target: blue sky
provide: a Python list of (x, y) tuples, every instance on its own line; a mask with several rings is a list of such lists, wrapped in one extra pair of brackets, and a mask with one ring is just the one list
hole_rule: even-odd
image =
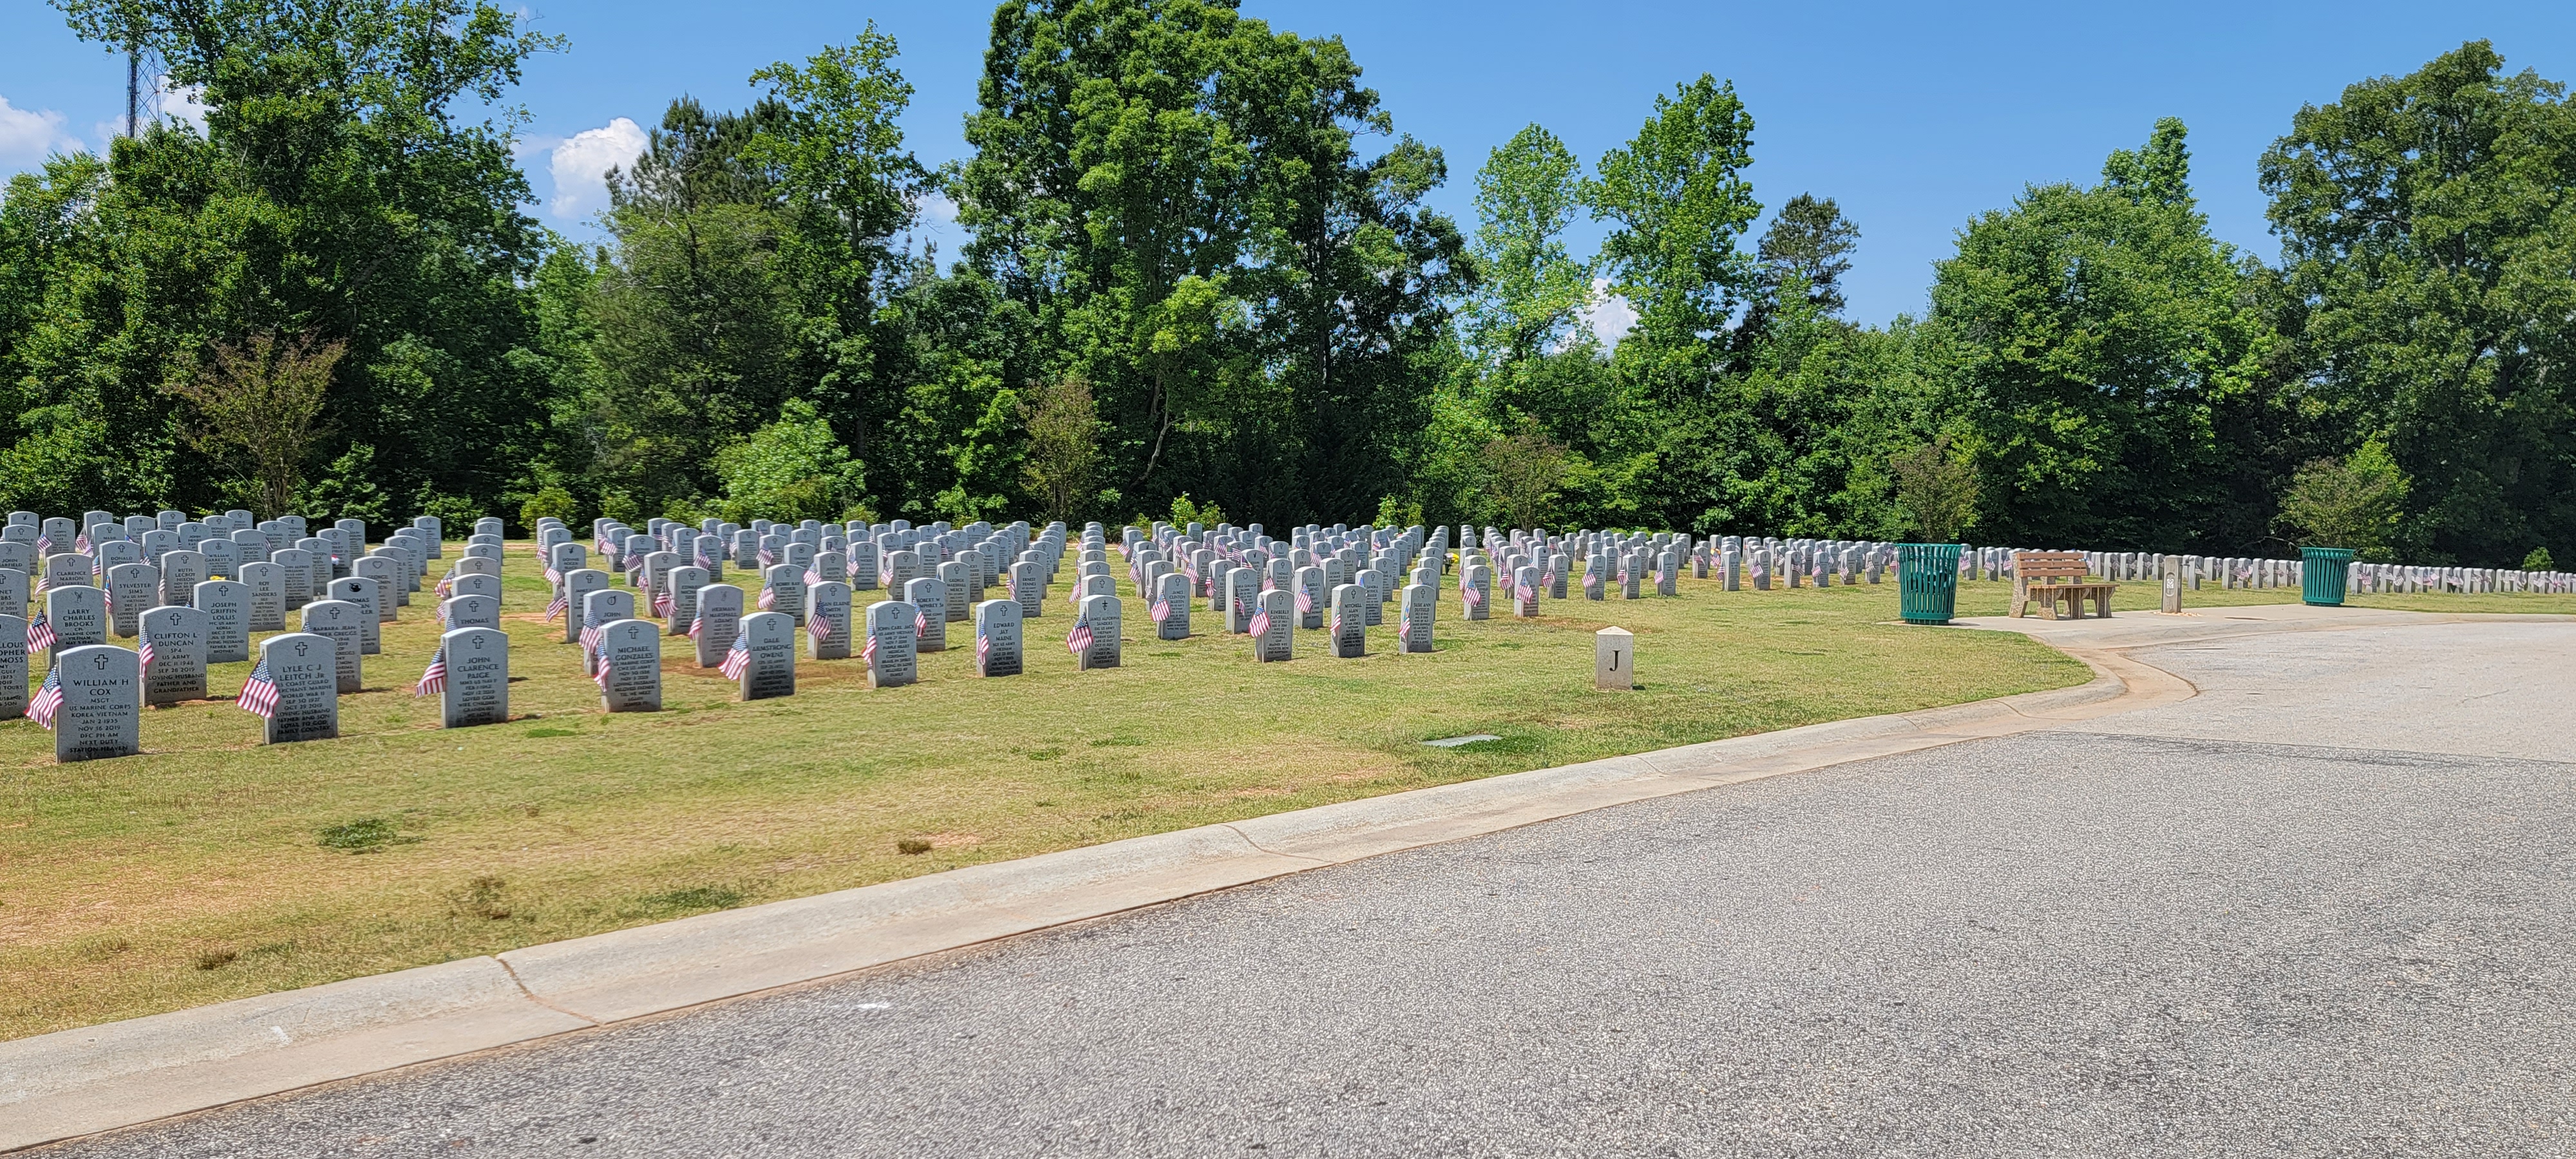
[[(2513, 67), (2576, 79), (2576, 4), (2456, 1), (2445, 3), (1890, 4), (1448, 3), (1245, 0), (1244, 10), (1290, 32), (1342, 36), (1403, 130), (1445, 149), (1453, 175), (1435, 203), (1466, 220), (1473, 173), (1490, 149), (1533, 120), (1562, 136), (1587, 162), (1632, 136), (1656, 94), (1704, 71), (1733, 80), (1757, 121), (1752, 179), (1766, 206), (1803, 191), (1836, 198), (1864, 233), (1849, 282), (1853, 317), (1874, 323), (1922, 309), (1933, 262), (1951, 252), (1956, 230), (1976, 212), (2007, 205), (2026, 183), (2093, 180), (2107, 151), (2140, 143), (2159, 115), (2189, 123), (2197, 186), (2219, 236), (2268, 258), (2274, 256), (2254, 161), (2303, 103), (2329, 101), (2357, 78), (2406, 71), (2467, 39), (2490, 38)], [(638, 137), (619, 118), (648, 127), (680, 92), (719, 107), (746, 103), (751, 70), (847, 38), (871, 17), (899, 40), (916, 99), (906, 123), (912, 146), (931, 164), (959, 156), (991, 10), (987, 4), (526, 0), (538, 28), (569, 37), (569, 50), (533, 60), (517, 100), (526, 107), (525, 158), (545, 222), (574, 233), (599, 203), (596, 175)], [(48, 149), (97, 145), (122, 113), (123, 61), (73, 39), (54, 10), (33, 0), (9, 0), (0, 22), (0, 173), (32, 167)], [(926, 233), (953, 250), (954, 229), (932, 222)], [(1600, 231), (1587, 225), (1575, 240), (1586, 252)]]

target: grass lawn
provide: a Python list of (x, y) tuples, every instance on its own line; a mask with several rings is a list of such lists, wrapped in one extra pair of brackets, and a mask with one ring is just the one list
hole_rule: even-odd
[[(27, 721), (0, 725), (0, 1040), (1051, 850), (1663, 746), (2069, 685), (2088, 679), (2084, 667), (2016, 634), (1917, 631), (1894, 624), (1894, 585), (1729, 594), (1687, 579), (1680, 599), (1547, 603), (1544, 619), (1461, 623), (1454, 590), (1444, 592), (1436, 655), (1392, 655), (1393, 614), (1363, 660), (1325, 659), (1319, 632), (1300, 632), (1296, 662), (1257, 666), (1239, 638), (1154, 642), (1141, 601), (1127, 602), (1125, 668), (1076, 674), (1058, 641), (1069, 624), (1060, 595), (1030, 628), (1029, 675), (986, 681), (971, 676), (971, 632), (951, 625), (952, 651), (924, 656), (920, 685), (870, 691), (858, 661), (801, 662), (795, 697), (745, 704), (677, 638), (666, 647), (666, 712), (607, 716), (556, 626), (539, 621), (546, 594), (527, 544), (510, 544), (505, 572), (508, 627), (515, 643), (512, 723), (452, 732), (437, 728), (435, 703), (407, 695), (435, 643), (425, 591), (367, 661), (367, 692), (342, 699), (342, 740), (262, 748), (257, 719), (220, 700), (144, 712), (145, 756), (57, 767), (47, 733)], [(1592, 630), (1614, 623), (1637, 632), (1638, 692), (1592, 692)], [(1969, 584), (1961, 614), (2001, 612), (2005, 585)], [(1501, 740), (1437, 750), (1419, 740), (1492, 732)], [(2576, 612), (2576, 599), (2513, 598), (2513, 607)], [(249, 664), (214, 671), (218, 694), (237, 692)], [(2420, 597), (2429, 607), (2486, 607), (2501, 598)], [(2152, 606), (2153, 591), (2139, 585), (2120, 606)]]

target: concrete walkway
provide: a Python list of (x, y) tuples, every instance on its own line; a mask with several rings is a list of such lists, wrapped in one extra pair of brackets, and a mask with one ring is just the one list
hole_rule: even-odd
[(2567, 1154), (2576, 1144), (2576, 981), (2566, 949), (2576, 928), (2576, 792), (2569, 757), (2576, 623), (2265, 610), (2004, 625), (2071, 646), (2150, 685), (2178, 674), (2202, 695), (2150, 694), (2127, 713), (2085, 712), (2081, 695), (2011, 728), (1993, 713), (1918, 723), (1877, 757), (1852, 748), (1872, 733), (1822, 739), (1856, 759), (1789, 778), (1748, 775), (1764, 758), (1738, 750), (1724, 791), (1629, 792), (1630, 803), (1341, 864), (785, 991), (214, 1111), (60, 1147), (62, 1155), (851, 1154)]

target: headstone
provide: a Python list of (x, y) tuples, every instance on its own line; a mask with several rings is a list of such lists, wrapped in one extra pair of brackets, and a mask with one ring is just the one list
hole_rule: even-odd
[(804, 585), (801, 566), (781, 563), (769, 566), (762, 572), (764, 587), (758, 602), (759, 610), (780, 612), (788, 615), (793, 622), (802, 623)]
[(30, 615), (29, 605), (31, 585), (28, 573), (16, 569), (0, 568), (0, 615), (9, 615), (24, 619)]
[(405, 587), (400, 560), (391, 557), (371, 555), (352, 561), (350, 579), (362, 579), (373, 585), (375, 606), (380, 622), (393, 622), (398, 619), (399, 598)]
[(1043, 565), (1033, 560), (1023, 560), (1010, 565), (1009, 584), (1012, 597), (1020, 606), (1023, 619), (1043, 616), (1047, 584)]
[(796, 622), (783, 612), (758, 612), (742, 617), (737, 638), (728, 654), (726, 672), (737, 681), (740, 698), (745, 701), (789, 696), (795, 692)]
[(806, 594), (806, 630), (811, 658), (818, 660), (837, 660), (850, 658), (853, 651), (852, 591), (846, 582), (827, 580), (807, 586)]
[(336, 600), (322, 600), (307, 604), (301, 611), (301, 629), (303, 633), (323, 636), (331, 640), (334, 646), (339, 690), (343, 693), (356, 693), (362, 690), (362, 656), (361, 647), (363, 627), (373, 622), (372, 612), (348, 602)]
[(1515, 616), (1521, 618), (1534, 618), (1540, 614), (1539, 602), (1541, 589), (1538, 568), (1524, 565), (1514, 570), (1512, 597)]
[(633, 592), (626, 590), (604, 587), (586, 594), (576, 618), (582, 626), (582, 632), (577, 638), (583, 645), (583, 671), (594, 674), (598, 667), (598, 644), (600, 636), (608, 624), (633, 617), (635, 609)]
[(1292, 594), (1294, 607), (1301, 628), (1310, 630), (1324, 628), (1329, 610), (1330, 590), (1325, 584), (1326, 575), (1323, 567), (1311, 565), (1296, 569), (1293, 575)]
[(44, 614), (55, 640), (51, 652), (57, 657), (72, 648), (106, 643), (108, 628), (108, 614), (105, 603), (105, 594), (101, 589), (82, 586), (49, 589), (46, 594)]
[[(601, 689), (604, 708), (610, 713), (660, 711), (662, 704), (662, 691), (660, 654), (662, 634), (658, 626), (649, 621), (629, 617), (608, 622), (599, 630), (598, 661), (593, 679)], [(631, 592), (602, 592), (591, 597), (595, 602), (605, 595), (625, 596), (631, 609)]]
[(664, 580), (666, 591), (666, 629), (670, 635), (687, 635), (697, 611), (699, 592), (710, 583), (710, 574), (706, 568), (691, 563), (672, 568)]
[(0, 613), (0, 721), (20, 719), (28, 707), (29, 657), (27, 646), (28, 620), (20, 615)]
[(500, 609), (497, 600), (485, 595), (461, 595), (443, 601), (437, 615), (444, 630), (466, 627), (500, 628)]
[(970, 608), (968, 601), (974, 599), (969, 566), (960, 560), (952, 559), (938, 565), (937, 574), (948, 597), (942, 608), (946, 622), (961, 623), (968, 621)]
[(1430, 653), (1433, 649), (1438, 587), (1433, 583), (1416, 582), (1403, 589), (1399, 604), (1398, 653)]
[(1188, 577), (1176, 572), (1163, 572), (1153, 582), (1152, 598), (1148, 607), (1149, 618), (1155, 625), (1156, 639), (1165, 641), (1187, 639), (1191, 633), (1191, 603)]
[(206, 698), (208, 623), (206, 613), (188, 606), (158, 606), (138, 616), (140, 641), (138, 651), (140, 672), (145, 703), (159, 706)]
[(742, 588), (727, 584), (712, 584), (698, 590), (696, 612), (689, 633), (694, 642), (696, 666), (700, 668), (713, 668), (721, 665), (739, 631), (745, 598)]
[(271, 553), (269, 562), (276, 565), (282, 609), (294, 610), (312, 601), (314, 564), (311, 553), (301, 548), (286, 548)]
[(332, 580), (327, 593), (330, 599), (353, 604), (364, 612), (360, 648), (362, 655), (381, 654), (382, 590), (373, 580), (358, 575)]
[(158, 565), (160, 576), (160, 590), (156, 597), (157, 604), (186, 605), (195, 585), (207, 577), (205, 556), (193, 550), (174, 549), (163, 553)]
[(158, 569), (147, 563), (135, 562), (119, 564), (108, 569), (105, 579), (105, 590), (112, 631), (119, 637), (132, 637), (137, 634), (140, 613), (160, 604), (160, 578)]
[(247, 630), (252, 633), (282, 631), (285, 627), (284, 568), (279, 564), (264, 561), (243, 564), (241, 580), (246, 592)]
[(919, 608), (902, 601), (881, 601), (868, 605), (865, 622), (868, 638), (863, 653), (868, 665), (872, 687), (884, 688), (910, 684), (917, 679), (917, 644), (915, 622), (921, 617)]
[(1258, 594), (1258, 576), (1251, 568), (1233, 568), (1224, 572), (1220, 580), (1225, 596), (1223, 602), (1223, 621), (1229, 634), (1244, 634), (1250, 632), (1250, 623), (1256, 611), (1255, 600)]
[(904, 587), (905, 602), (916, 608), (918, 633), (917, 652), (940, 652), (945, 650), (947, 586), (945, 582), (932, 576), (909, 580)]
[(1607, 627), (1596, 632), (1596, 689), (1629, 690), (1633, 688), (1633, 633), (1617, 627)]
[(975, 665), (978, 676), (991, 677), (1018, 675), (1023, 671), (1023, 630), (1021, 605), (1015, 600), (983, 600), (976, 605), (975, 626)]
[[(1121, 659), (1121, 602), (1115, 595), (1093, 595), (1082, 599), (1074, 631), (1068, 635), (1068, 648), (1075, 653), (1079, 670), (1119, 667)], [(1077, 640), (1085, 646), (1072, 647)]]
[(249, 659), (250, 590), (247, 584), (229, 580), (210, 580), (199, 583), (192, 594), (191, 605), (206, 615), (205, 638), (206, 663), (235, 663)]
[(2162, 611), (2167, 614), (2180, 614), (2182, 610), (2183, 572), (2182, 557), (2174, 555), (2161, 556), (2162, 598)]
[[(272, 710), (265, 713), (264, 742), (272, 745), (338, 737), (338, 699), (344, 683), (339, 676), (336, 639), (312, 633), (297, 632), (273, 636), (260, 645), (260, 662), (252, 683), (242, 692), (246, 708), (250, 699), (263, 693), (270, 698)], [(265, 691), (257, 687), (259, 678), (268, 682)]]
[(1332, 591), (1328, 629), (1330, 654), (1336, 658), (1356, 658), (1366, 655), (1365, 589), (1359, 585), (1346, 583), (1335, 587)]
[(1461, 598), (1464, 610), (1462, 618), (1473, 621), (1490, 619), (1493, 596), (1493, 574), (1491, 568), (1482, 563), (1473, 563), (1462, 568)]
[(139, 753), (140, 686), (137, 653), (105, 644), (91, 644), (58, 651), (47, 680), (61, 698), (52, 713), (56, 760), (63, 763), (120, 757)]
[(1248, 625), (1256, 662), (1284, 662), (1293, 659), (1295, 624), (1292, 593), (1272, 587), (1247, 598), (1257, 602), (1257, 608)]

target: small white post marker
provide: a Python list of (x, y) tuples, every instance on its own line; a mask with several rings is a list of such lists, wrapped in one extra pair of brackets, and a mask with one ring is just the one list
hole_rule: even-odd
[(1609, 627), (1596, 632), (1596, 688), (1606, 690), (1633, 690), (1633, 633), (1621, 628)]

